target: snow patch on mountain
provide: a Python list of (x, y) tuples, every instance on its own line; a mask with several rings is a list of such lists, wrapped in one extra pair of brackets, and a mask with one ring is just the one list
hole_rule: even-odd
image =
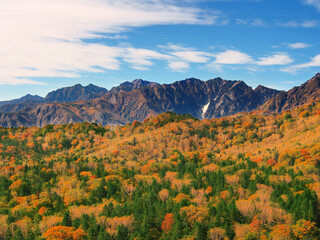
[(204, 116), (207, 111), (210, 104), (210, 102), (207, 103), (209, 104), (204, 105), (202, 109), (202, 118), (204, 118)]

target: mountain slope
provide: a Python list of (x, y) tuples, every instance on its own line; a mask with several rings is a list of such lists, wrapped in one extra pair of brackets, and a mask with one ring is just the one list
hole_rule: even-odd
[(0, 102), (0, 113), (4, 113), (15, 112), (30, 108), (34, 106), (34, 104), (43, 103), (49, 103), (54, 102), (59, 103), (74, 102), (82, 100), (91, 100), (95, 98), (102, 96), (109, 91), (107, 89), (90, 84), (87, 86), (82, 86), (81, 84), (77, 84), (77, 85), (69, 87), (62, 88), (51, 92), (47, 94), (45, 98), (38, 96), (34, 96), (29, 94), (19, 99), (15, 99), (13, 100)]
[(109, 91), (115, 93), (123, 91), (125, 92), (129, 92), (134, 90), (137, 89), (145, 87), (151, 87), (160, 85), (160, 84), (153, 82), (146, 81), (141, 79), (136, 79), (132, 81), (131, 82), (127, 81), (123, 83), (116, 87), (114, 87)]
[[(130, 121), (137, 120), (142, 120), (149, 116), (167, 111), (171, 111), (182, 114), (187, 113), (199, 118), (211, 118), (229, 115), (243, 111), (250, 111), (262, 104), (259, 93), (254, 92), (251, 87), (247, 86), (244, 82), (236, 81), (227, 81), (220, 78), (212, 79), (205, 82), (194, 78), (176, 82), (172, 84), (166, 84), (143, 88), (127, 93), (117, 94), (107, 93), (104, 97), (108, 102), (112, 103), (120, 116)], [(203, 112), (203, 107), (209, 103), (206, 113)], [(278, 91), (270, 89), (273, 93), (271, 96), (277, 95)]]
[[(144, 81), (140, 79), (131, 82), (126, 82), (104, 94), (100, 97), (89, 100), (76, 101), (71, 103), (44, 103), (28, 107), (17, 112), (5, 113), (0, 114), (0, 124), (7, 126), (43, 126), (49, 124), (58, 124), (89, 121), (104, 124), (124, 124), (136, 120), (141, 121), (148, 117), (169, 111), (180, 113), (187, 113), (199, 118), (213, 118), (230, 115), (244, 111), (251, 111), (261, 105), (267, 100), (276, 95), (279, 91), (262, 87), (254, 90), (241, 81), (229, 81), (217, 78), (206, 81), (202, 81), (194, 78), (190, 78), (185, 80), (175, 82), (171, 84), (160, 84)], [(69, 88), (61, 89), (47, 95), (46, 99), (52, 101), (59, 99), (70, 100), (76, 98), (82, 98), (90, 96), (85, 94), (85, 87), (79, 85)]]
[(101, 96), (107, 92), (108, 91), (107, 89), (90, 84), (87, 86), (83, 86), (80, 84), (74, 85), (76, 86), (62, 88), (48, 93), (44, 100), (47, 102), (73, 102), (81, 100), (90, 100)]
[(0, 106), (9, 105), (17, 104), (22, 103), (36, 103), (41, 102), (45, 99), (37, 95), (33, 95), (27, 94), (27, 95), (18, 99), (15, 99), (7, 101), (0, 101)]
[(305, 83), (298, 87), (295, 87), (287, 92), (283, 91), (279, 93), (268, 101), (258, 109), (271, 112), (277, 112), (277, 113), (297, 107), (311, 102), (320, 99), (320, 73), (319, 73)]
[[(1, 189), (0, 193), (2, 206), (0, 239), (7, 239), (73, 239), (83, 240), (87, 238), (66, 238), (64, 232), (73, 232), (78, 228), (73, 236), (88, 233), (101, 239), (127, 239), (131, 236), (145, 236), (147, 231), (153, 234), (144, 239), (179, 239), (170, 237), (181, 231), (180, 239), (226, 239), (319, 240), (320, 174), (319, 170), (320, 148), (320, 103), (290, 111), (290, 119), (287, 113), (269, 115), (249, 114), (201, 121), (185, 114), (165, 113), (147, 119), (142, 123), (134, 122), (125, 126), (101, 126), (89, 123), (27, 128), (0, 128)], [(25, 235), (14, 229), (14, 225), (23, 227)], [(62, 226), (66, 218), (72, 227)], [(65, 107), (65, 104), (49, 104), (53, 107), (58, 106)], [(146, 219), (153, 224), (146, 225)], [(29, 218), (35, 215), (40, 217)]]

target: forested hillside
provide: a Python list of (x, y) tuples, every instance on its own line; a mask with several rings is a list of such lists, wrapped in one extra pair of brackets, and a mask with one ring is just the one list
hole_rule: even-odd
[(258, 112), (218, 119), (200, 121), (188, 115), (166, 113), (147, 119), (141, 123), (136, 121), (124, 126), (100, 126), (96, 124), (83, 123), (29, 128), (0, 128), (0, 239), (12, 240), (37, 239), (99, 240), (106, 239), (122, 240), (131, 239), (198, 239), (251, 239), (319, 239), (320, 216), (319, 211), (320, 189), (320, 104), (313, 103), (295, 110), (283, 112), (279, 115), (265, 116)]

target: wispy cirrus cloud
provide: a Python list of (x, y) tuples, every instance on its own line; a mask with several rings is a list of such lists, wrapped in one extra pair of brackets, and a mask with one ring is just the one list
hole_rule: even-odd
[(184, 51), (179, 51), (171, 52), (170, 54), (180, 59), (182, 59), (188, 62), (195, 63), (205, 63), (209, 61), (210, 57), (214, 56), (213, 55), (209, 53), (200, 51), (190, 50), (182, 50)]
[(228, 64), (226, 65), (235, 64), (247, 64), (253, 62), (253, 61), (252, 57), (247, 54), (237, 50), (226, 50), (226, 51), (216, 54), (215, 57), (216, 58), (214, 62), (216, 64)]
[(170, 61), (168, 65), (168, 66), (171, 70), (176, 72), (180, 72), (184, 71), (190, 67), (189, 63), (182, 61), (178, 61), (174, 60), (176, 61)]
[(295, 73), (300, 70), (312, 67), (320, 67), (320, 54), (319, 54), (310, 59), (310, 61), (305, 63), (293, 65), (282, 69), (283, 72), (291, 73)]
[(306, 4), (314, 7), (320, 12), (320, 0), (304, 0), (305, 5)]
[(254, 62), (253, 58), (249, 55), (245, 53), (238, 50), (235, 50), (231, 49), (233, 50), (227, 50), (215, 54), (215, 60), (207, 64), (207, 68), (216, 71), (220, 72), (222, 71), (224, 66), (237, 66), (235, 65), (245, 66), (247, 69), (250, 64)]
[(26, 1), (14, 0), (2, 0), (0, 10), (0, 30), (3, 34), (0, 39), (0, 84), (36, 84), (40, 83), (31, 79), (35, 77), (75, 77), (84, 72), (102, 72), (106, 70), (119, 70), (122, 60), (127, 62), (137, 69), (144, 69), (152, 65), (152, 59), (165, 59), (169, 57), (151, 50), (112, 46), (107, 46), (102, 44), (83, 41), (83, 39), (89, 39), (104, 38), (105, 34), (117, 36), (131, 28), (155, 25), (190, 24), (217, 24), (219, 20), (219, 14), (208, 14), (204, 11), (190, 5), (186, 6), (177, 4), (173, 1), (163, 0), (138, 0), (134, 1), (124, 0), (113, 1), (109, 0), (71, 0), (67, 1), (61, 0), (30, 0)]
[(167, 56), (169, 70), (170, 69), (173, 71), (180, 72), (185, 70), (189, 68), (190, 67), (190, 63), (206, 63), (210, 61), (213, 56), (214, 58), (214, 54), (207, 52), (197, 50), (193, 48), (185, 47), (179, 45), (173, 44), (169, 44), (166, 46), (157, 46), (164, 51)]
[(297, 43), (292, 43), (288, 44), (288, 47), (292, 49), (302, 49), (306, 48), (311, 47), (311, 44), (304, 43), (300, 42), (295, 42)]
[(315, 20), (306, 20), (304, 21), (300, 21), (302, 22), (296, 21), (280, 22), (275, 23), (279, 26), (284, 27), (295, 28), (299, 27), (304, 28), (310, 28), (319, 27), (319, 22)]
[(126, 48), (127, 49), (123, 49), (123, 60), (126, 62), (131, 64), (132, 68), (136, 69), (137, 70), (146, 70), (155, 63), (152, 62), (152, 60), (169, 60), (173, 58), (168, 55), (164, 54), (163, 54), (156, 51), (146, 49)]
[(237, 25), (244, 25), (257, 26), (264, 27), (262, 26), (267, 26), (267, 24), (261, 19), (242, 19), (238, 18), (234, 20)]
[(290, 64), (294, 61), (288, 54), (283, 52), (277, 53), (263, 57), (261, 57), (256, 60), (251, 56), (249, 54), (242, 52), (238, 50), (228, 50), (215, 54), (215, 60), (207, 65), (208, 68), (217, 71), (222, 71), (223, 67), (227, 66), (239, 68), (246, 69), (250, 71), (257, 71), (263, 67), (274, 66), (282, 66)]
[(277, 53), (271, 56), (263, 57), (259, 58), (259, 59), (256, 63), (257, 65), (264, 66), (281, 65), (287, 65), (293, 62), (293, 59), (286, 53)]

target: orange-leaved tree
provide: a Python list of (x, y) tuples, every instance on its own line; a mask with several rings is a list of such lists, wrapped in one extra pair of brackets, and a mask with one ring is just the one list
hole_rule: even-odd
[(163, 221), (161, 226), (162, 230), (166, 231), (164, 232), (167, 233), (171, 230), (171, 229), (173, 225), (174, 221), (174, 218), (172, 213), (167, 213), (165, 216), (164, 221)]
[(54, 226), (47, 230), (43, 235), (46, 240), (83, 240), (86, 235), (86, 234), (83, 229), (79, 228), (80, 229), (76, 229), (73, 227), (58, 226)]

